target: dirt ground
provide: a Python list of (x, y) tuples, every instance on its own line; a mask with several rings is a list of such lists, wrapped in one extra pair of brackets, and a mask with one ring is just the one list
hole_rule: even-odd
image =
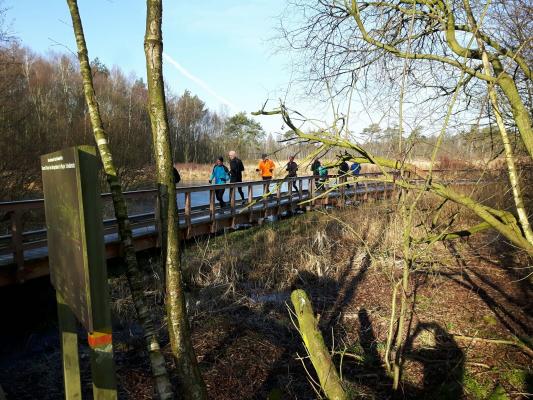
[[(364, 247), (356, 238), (348, 238), (344, 223), (357, 217), (354, 210), (303, 215), (273, 224), (220, 236), (189, 244), (185, 266), (190, 295), (188, 299), (195, 350), (211, 399), (315, 399), (314, 374), (297, 330), (291, 321), (288, 307), (290, 290), (304, 288), (311, 298), (327, 344), (335, 351), (334, 360), (352, 398), (391, 399), (391, 379), (383, 363), (391, 308), (391, 279), (400, 274), (402, 260), (389, 245), (390, 226), (357, 219), (359, 231), (367, 235)], [(411, 275), (410, 296), (416, 298), (409, 321), (410, 335), (406, 343), (403, 382), (398, 398), (435, 399), (485, 399), (497, 392), (513, 399), (527, 398), (533, 391), (533, 360), (531, 350), (533, 331), (533, 292), (531, 278), (531, 260), (490, 232), (473, 238), (440, 245), (427, 258), (422, 258)], [(59, 345), (53, 291), (45, 279), (0, 291), (2, 309), (0, 337), (0, 383), (8, 399), (60, 399), (63, 395)], [(153, 399), (153, 388), (139, 328), (133, 321), (132, 305), (123, 277), (112, 278), (115, 356), (120, 399)], [(80, 329), (82, 380), (86, 397), (91, 393), (87, 344)], [(159, 331), (169, 369), (173, 371), (173, 362), (163, 322)], [(164, 310), (156, 290), (148, 293), (156, 317), (162, 321)], [(491, 342), (486, 339), (502, 339), (517, 343), (529, 343), (529, 347)], [(144, 259), (148, 272), (155, 256), (145, 253)]]

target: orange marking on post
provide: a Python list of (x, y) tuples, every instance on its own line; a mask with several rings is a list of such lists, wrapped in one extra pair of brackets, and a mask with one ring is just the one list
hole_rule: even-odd
[(89, 346), (93, 348), (96, 347), (101, 347), (110, 344), (112, 344), (112, 334), (96, 332), (93, 332), (88, 334), (88, 342)]

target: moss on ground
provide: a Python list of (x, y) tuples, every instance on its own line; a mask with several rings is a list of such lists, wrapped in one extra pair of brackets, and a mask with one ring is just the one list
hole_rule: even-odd
[(463, 387), (466, 393), (470, 395), (472, 399), (479, 400), (485, 400), (490, 395), (491, 391), (491, 386), (487, 383), (480, 380), (473, 375), (467, 372), (463, 378)]

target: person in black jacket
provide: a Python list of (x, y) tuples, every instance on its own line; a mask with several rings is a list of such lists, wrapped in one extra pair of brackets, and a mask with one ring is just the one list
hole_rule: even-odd
[(349, 171), (349, 167), (348, 163), (344, 160), (343, 159), (339, 166), (339, 169), (338, 174), (341, 175), (346, 175)]
[[(339, 163), (339, 168), (338, 173), (339, 177), (343, 177), (343, 180), (346, 181), (346, 177), (348, 176), (349, 170), (349, 165), (344, 158), (340, 164)], [(345, 186), (348, 188), (351, 186), (348, 184)], [(340, 178), (339, 181), (340, 183)]]
[[(229, 152), (230, 164), (230, 183), (242, 182), (242, 173), (244, 170), (244, 166), (241, 160), (236, 156), (236, 152), (232, 150)], [(242, 187), (238, 187), (238, 191), (240, 195), (243, 204), (245, 202), (245, 197), (243, 192)]]
[[(294, 156), (290, 156), (288, 162), (286, 166), (286, 171), (288, 172), (288, 176), (289, 178), (293, 178), (297, 177), (297, 174), (298, 166), (296, 162), (294, 162)], [(296, 184), (296, 183), (295, 179), (292, 183), (295, 191), (298, 193), (298, 188)]]
[(313, 175), (314, 175), (315, 181), (315, 187), (318, 187), (319, 179), (319, 171), (321, 164), (320, 160), (317, 157), (313, 162), (311, 166), (311, 170)]

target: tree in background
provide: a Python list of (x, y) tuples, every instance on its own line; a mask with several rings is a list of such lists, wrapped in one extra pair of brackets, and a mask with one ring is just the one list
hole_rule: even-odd
[[(5, 150), (0, 158), (0, 173), (3, 184), (0, 188), (0, 199), (8, 200), (40, 196), (40, 176), (39, 155), (65, 147), (88, 143), (93, 140), (89, 114), (84, 99), (81, 76), (78, 61), (72, 55), (52, 54), (45, 57), (34, 53), (13, 40), (0, 47), (0, 132), (0, 147)], [(146, 107), (147, 97), (146, 82), (134, 75), (127, 76), (119, 67), (107, 67), (100, 61), (92, 60), (91, 64), (97, 69), (93, 73), (93, 84), (99, 96), (100, 113), (104, 127), (110, 132), (109, 144), (114, 156), (115, 165), (124, 189), (146, 187), (152, 184), (154, 162), (150, 134), (150, 122)], [(168, 102), (170, 127), (175, 160), (181, 162), (208, 163), (225, 147), (222, 136), (226, 116), (203, 107), (202, 118), (182, 129), (186, 121), (192, 121), (197, 113), (196, 108), (182, 107), (185, 101), (171, 93)], [(189, 155), (186, 159), (179, 150), (184, 148), (185, 143), (189, 144)], [(196, 96), (189, 94), (195, 101), (204, 104)]]
[[(533, 48), (531, 37), (531, 16), (533, 8), (529, 0), (497, 0), (485, 3), (481, 2), (432, 0), (367, 2), (348, 0), (335, 2), (296, 0), (287, 8), (287, 24), (282, 26), (282, 38), (291, 51), (299, 53), (299, 68), (310, 83), (309, 91), (320, 92), (327, 86), (332, 95), (345, 95), (354, 85), (376, 95), (379, 100), (368, 100), (376, 110), (387, 109), (399, 96), (400, 83), (404, 75), (412, 93), (415, 106), (423, 104), (428, 113), (445, 114), (446, 104), (459, 87), (461, 96), (456, 113), (471, 114), (472, 106), (482, 109), (487, 103), (486, 84), (494, 85), (501, 94), (502, 115), (506, 123), (517, 128), (529, 155), (533, 157), (533, 132), (531, 126), (531, 91)], [(481, 48), (476, 41), (483, 44), (491, 72), (484, 71)], [(479, 29), (468, 18), (469, 7), (480, 23)], [(288, 22), (288, 18), (299, 21), (296, 27)], [(465, 77), (458, 83), (456, 78), (462, 72)], [(410, 68), (405, 70), (407, 60)]]
[(192, 96), (189, 90), (185, 90), (183, 94), (175, 102), (172, 108), (171, 114), (173, 118), (173, 128), (174, 132), (172, 144), (173, 146), (173, 154), (174, 160), (185, 161), (198, 162), (199, 156), (199, 146), (203, 132), (205, 120), (209, 111), (207, 109), (204, 102), (196, 95)]
[(254, 159), (259, 157), (259, 153), (261, 153), (261, 147), (262, 143), (265, 139), (265, 132), (260, 124), (247, 116), (244, 112), (239, 112), (226, 121), (223, 134), (223, 142), (228, 146), (237, 151), (241, 158), (246, 159)]

